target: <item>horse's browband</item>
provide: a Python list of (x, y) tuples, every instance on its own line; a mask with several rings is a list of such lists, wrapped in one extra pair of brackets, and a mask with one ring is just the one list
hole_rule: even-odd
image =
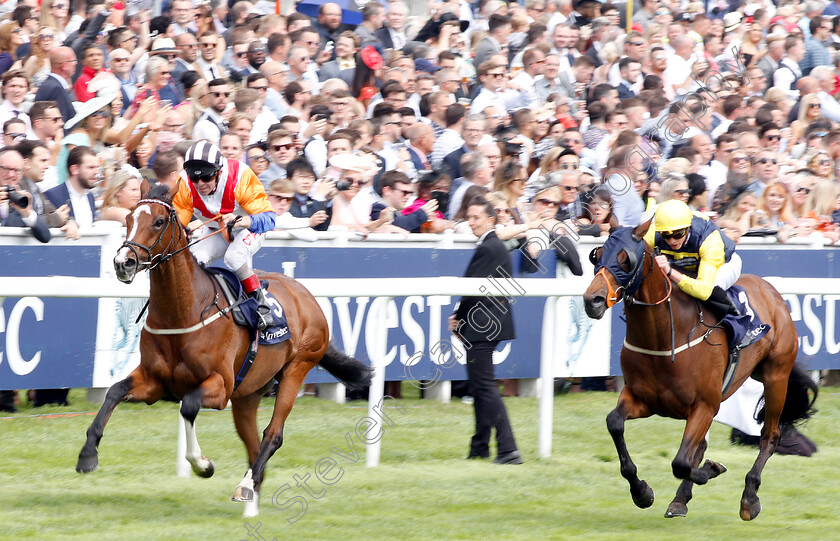
[(140, 199), (142, 200), (138, 201), (138, 205), (141, 203), (154, 203), (159, 204), (165, 207), (169, 210), (172, 211), (174, 210), (173, 206), (166, 202), (158, 199)]

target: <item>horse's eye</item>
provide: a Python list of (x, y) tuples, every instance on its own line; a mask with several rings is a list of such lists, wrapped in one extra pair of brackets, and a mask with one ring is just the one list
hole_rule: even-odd
[(160, 218), (157, 218), (153, 224), (153, 227), (157, 228), (161, 228), (162, 227), (164, 223), (164, 219), (159, 217)]

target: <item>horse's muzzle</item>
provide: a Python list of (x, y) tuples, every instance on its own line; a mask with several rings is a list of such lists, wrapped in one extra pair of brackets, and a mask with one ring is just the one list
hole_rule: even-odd
[(601, 319), (606, 311), (606, 299), (603, 295), (584, 295), (584, 302), (585, 310), (588, 316), (593, 319)]
[(117, 278), (122, 282), (131, 284), (138, 270), (138, 262), (135, 256), (130, 251), (126, 250), (129, 253), (125, 254), (121, 250), (115, 258), (114, 261), (114, 266)]

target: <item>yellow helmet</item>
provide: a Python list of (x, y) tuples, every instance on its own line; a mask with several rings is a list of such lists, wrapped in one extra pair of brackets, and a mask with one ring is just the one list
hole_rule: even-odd
[(656, 210), (654, 222), (656, 232), (672, 232), (688, 228), (691, 224), (693, 217), (693, 213), (685, 202), (678, 200), (668, 200), (659, 205)]

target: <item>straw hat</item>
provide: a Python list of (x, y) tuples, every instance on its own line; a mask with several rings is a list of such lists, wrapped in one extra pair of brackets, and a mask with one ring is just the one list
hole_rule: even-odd
[(101, 92), (103, 93), (85, 102), (76, 102), (76, 114), (69, 120), (65, 123), (64, 128), (65, 133), (68, 133), (78, 126), (82, 124), (86, 119), (105, 107), (110, 107), (112, 102), (117, 98), (116, 93), (110, 92)]

